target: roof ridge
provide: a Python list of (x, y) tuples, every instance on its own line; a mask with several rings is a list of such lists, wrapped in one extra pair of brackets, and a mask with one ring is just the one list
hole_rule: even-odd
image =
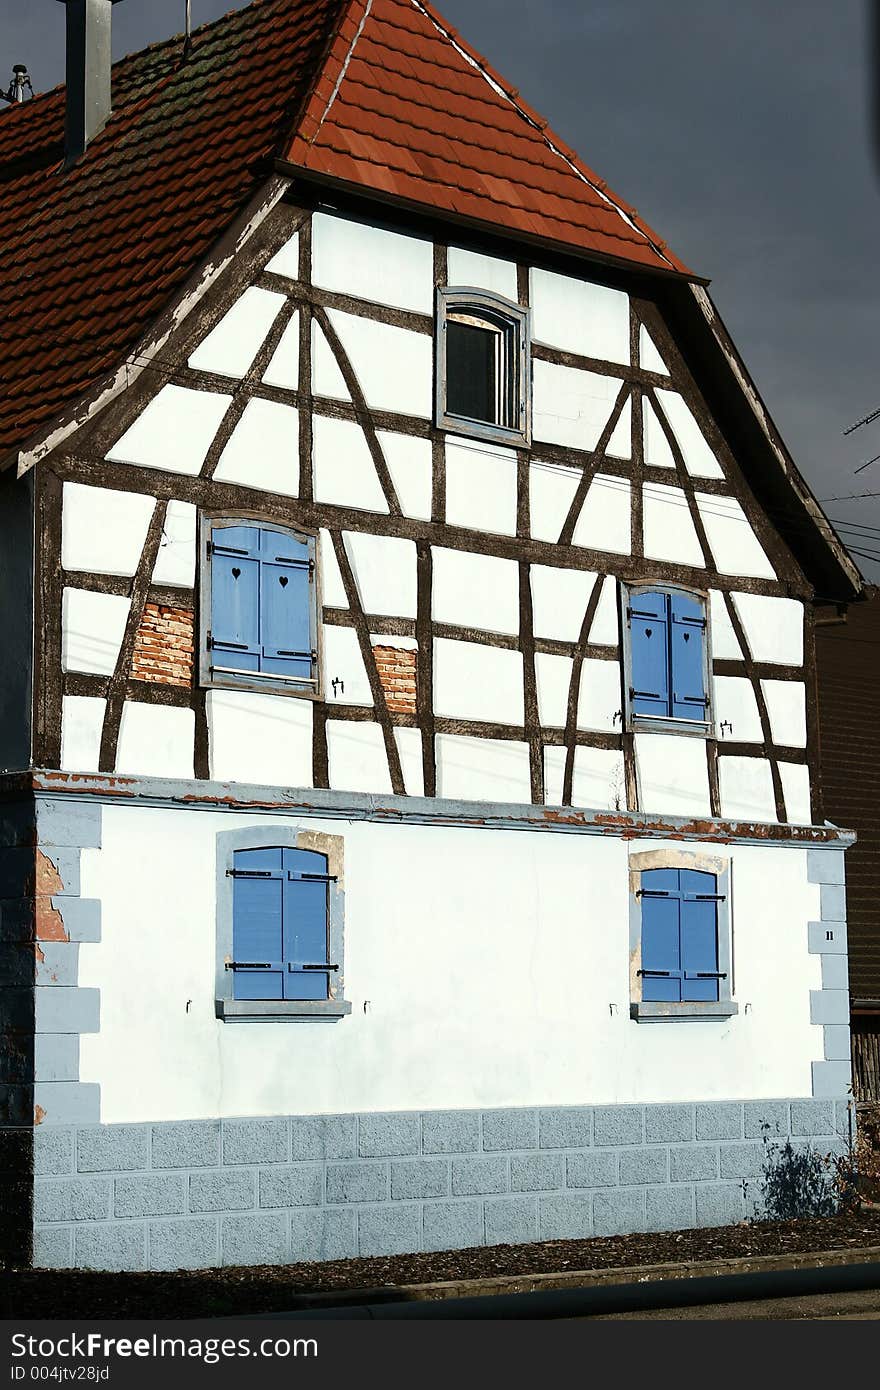
[(315, 76), (300, 110), (295, 128), (287, 132), (288, 139), (299, 137), (309, 146), (314, 142), (335, 100), (357, 43), (372, 8), (373, 0), (342, 0), (339, 12), (331, 30), (322, 58), (316, 66)]

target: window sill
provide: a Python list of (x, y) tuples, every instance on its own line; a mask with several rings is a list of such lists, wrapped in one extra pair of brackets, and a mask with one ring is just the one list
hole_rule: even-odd
[(675, 734), (706, 739), (714, 736), (712, 725), (707, 722), (658, 717), (642, 718), (633, 715), (630, 722), (631, 732), (636, 733), (654, 733)]
[(637, 1022), (660, 1022), (696, 1020), (723, 1020), (738, 1013), (738, 1004), (731, 1000), (716, 1001), (664, 1002), (658, 1001), (630, 1003), (630, 1017)]
[(329, 1019), (333, 1021), (351, 1013), (351, 1002), (342, 1000), (290, 1001), (217, 999), (215, 1003), (216, 1018), (229, 1022), (296, 1021), (312, 1019)]
[(486, 442), (492, 442), (512, 448), (530, 448), (531, 441), (526, 431), (511, 427), (471, 419), (442, 412), (437, 418), (437, 429), (466, 438), (472, 438)]

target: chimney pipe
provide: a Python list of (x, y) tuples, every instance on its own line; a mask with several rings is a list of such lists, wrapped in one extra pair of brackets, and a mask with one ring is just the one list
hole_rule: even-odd
[(66, 107), (65, 140), (66, 163), (69, 167), (84, 153), (89, 143), (104, 127), (111, 113), (111, 7), (119, 0), (61, 0), (66, 6)]

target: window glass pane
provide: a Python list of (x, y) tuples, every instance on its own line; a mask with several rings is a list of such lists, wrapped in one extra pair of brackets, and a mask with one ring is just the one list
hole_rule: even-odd
[(449, 413), (471, 419), (492, 423), (503, 423), (498, 417), (497, 359), (500, 345), (500, 335), (496, 330), (474, 326), (448, 318), (446, 328), (446, 408)]

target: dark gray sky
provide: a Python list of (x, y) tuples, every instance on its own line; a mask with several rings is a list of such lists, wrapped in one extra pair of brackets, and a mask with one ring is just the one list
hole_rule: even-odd
[[(844, 439), (842, 430), (880, 405), (880, 183), (871, 142), (869, 0), (630, 0), (438, 0), (441, 11), (620, 195), (635, 206), (691, 267), (712, 279), (711, 292), (799, 466), (821, 499), (880, 490), (880, 461), (855, 476), (855, 468), (880, 451), (880, 420)], [(63, 81), (64, 10), (56, 0), (0, 0), (0, 79), (4, 84), (14, 61), (27, 61), (38, 91)], [(182, 30), (185, 0), (126, 0), (114, 7), (114, 49), (118, 56)], [(848, 502), (827, 502), (830, 517), (878, 531), (846, 532), (847, 542), (880, 554), (880, 495)], [(195, 25), (243, 5), (230, 0), (192, 0)], [(880, 581), (880, 563), (860, 560), (867, 576)]]

